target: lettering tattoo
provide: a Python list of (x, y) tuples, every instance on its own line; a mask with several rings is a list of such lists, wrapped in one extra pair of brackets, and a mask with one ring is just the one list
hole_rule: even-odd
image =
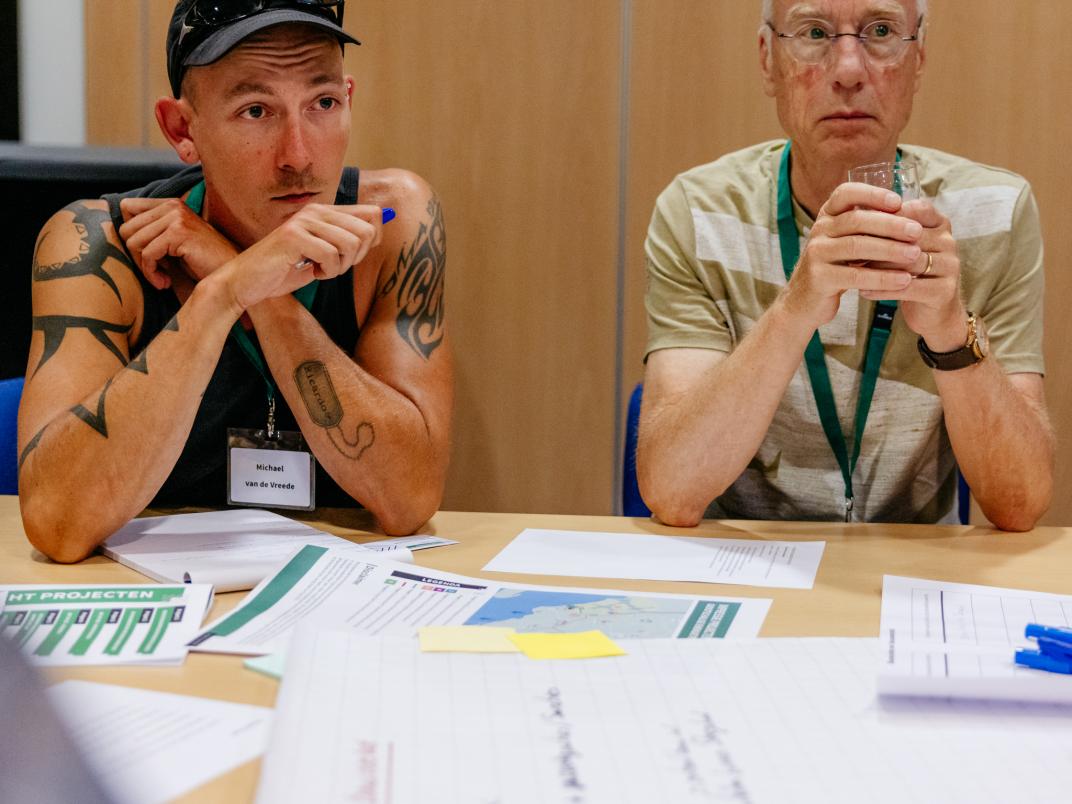
[(49, 231), (44, 232), (38, 241), (33, 261), (33, 281), (38, 282), (80, 276), (95, 276), (104, 281), (121, 302), (122, 298), (116, 283), (103, 267), (107, 259), (112, 257), (132, 271), (136, 270), (127, 254), (108, 240), (105, 231), (105, 225), (111, 225), (111, 217), (106, 210), (92, 209), (82, 202), (77, 202), (64, 208), (74, 214), (73, 224), (80, 237), (79, 254), (71, 259), (60, 263), (43, 264), (37, 259), (42, 245), (50, 235)]
[(41, 331), (44, 337), (44, 349), (41, 359), (34, 370), (34, 374), (56, 353), (63, 341), (68, 330), (74, 328), (86, 328), (94, 338), (103, 345), (124, 365), (127, 361), (125, 356), (112, 341), (107, 333), (112, 332), (123, 334), (131, 330), (132, 324), (123, 325), (108, 322), (98, 319), (78, 316), (55, 315), (33, 317), (32, 329)]
[(18, 458), (17, 473), (21, 474), (22, 467), (29, 455), (38, 445), (46, 428), (44, 426), (27, 444)]
[(444, 285), (446, 261), (446, 233), (439, 198), (433, 197), (427, 205), (429, 220), (421, 223), (415, 240), (399, 256), (395, 270), (385, 283), (380, 294), (381, 298), (394, 294), (399, 308), (396, 326), (401, 337), (421, 356), (428, 360), (443, 340), (444, 330)]
[(98, 398), (97, 405), (97, 409), (95, 413), (90, 411), (82, 405), (78, 404), (71, 408), (71, 412), (107, 439), (108, 435), (105, 412), (105, 397), (114, 379), (109, 379), (102, 390)]
[(345, 434), (341, 426), (344, 412), (325, 365), (319, 361), (308, 361), (299, 365), (294, 373), (294, 380), (310, 417), (314, 424), (325, 429), (334, 447), (343, 455), (353, 460), (359, 460), (376, 439), (373, 425), (366, 421), (359, 423), (352, 439)]

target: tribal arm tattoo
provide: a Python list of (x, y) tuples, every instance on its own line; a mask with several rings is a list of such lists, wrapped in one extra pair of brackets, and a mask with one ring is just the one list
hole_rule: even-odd
[(74, 226), (80, 237), (79, 254), (70, 260), (46, 265), (39, 262), (38, 257), (41, 247), (50, 235), (48, 231), (44, 232), (38, 241), (35, 251), (33, 265), (33, 282), (39, 282), (78, 276), (96, 276), (108, 286), (121, 302), (122, 298), (116, 283), (103, 267), (107, 259), (114, 258), (133, 272), (135, 267), (126, 253), (108, 240), (104, 228), (106, 224), (111, 224), (111, 217), (107, 211), (90, 208), (82, 202), (77, 202), (65, 208), (74, 214)]
[(352, 439), (347, 437), (340, 425), (344, 414), (326, 366), (321, 361), (307, 361), (298, 366), (294, 373), (294, 379), (308, 413), (314, 424), (325, 429), (333, 445), (339, 453), (353, 460), (359, 460), (375, 440), (375, 431), (371, 423), (364, 421), (358, 425)]
[(108, 432), (105, 411), (105, 397), (114, 379), (109, 379), (102, 390), (98, 398), (97, 405), (97, 409), (95, 413), (90, 411), (81, 404), (77, 404), (71, 408), (71, 412), (103, 436), (108, 439)]
[(77, 316), (53, 315), (32, 317), (32, 329), (41, 331), (44, 337), (44, 348), (42, 356), (33, 373), (35, 375), (46, 362), (56, 353), (63, 341), (68, 330), (72, 328), (85, 328), (125, 366), (127, 359), (107, 335), (108, 332), (125, 333), (131, 329), (131, 324), (124, 325), (111, 323), (99, 319)]
[(427, 361), (444, 338), (444, 284), (446, 261), (446, 235), (441, 206), (437, 197), (432, 197), (427, 206), (429, 221), (421, 223), (416, 238), (399, 256), (395, 269), (382, 288), (380, 298), (394, 294), (399, 311), (395, 325), (402, 339)]

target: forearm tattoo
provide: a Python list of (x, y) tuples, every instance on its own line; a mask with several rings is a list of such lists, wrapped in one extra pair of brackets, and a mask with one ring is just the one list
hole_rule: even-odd
[(446, 235), (441, 206), (436, 196), (427, 203), (428, 220), (421, 223), (415, 240), (400, 254), (395, 270), (385, 283), (380, 294), (381, 298), (394, 294), (399, 311), (395, 324), (402, 339), (427, 360), (444, 339), (444, 284), (446, 261)]
[(132, 324), (122, 325), (87, 317), (63, 315), (53, 315), (51, 316), (37, 316), (32, 318), (32, 329), (42, 331), (44, 339), (44, 347), (42, 356), (31, 377), (57, 352), (70, 328), (86, 328), (94, 338), (103, 345), (124, 365), (127, 361), (125, 356), (106, 333), (111, 332), (123, 334), (131, 330)]
[(335, 391), (326, 366), (321, 361), (307, 361), (298, 366), (294, 373), (294, 380), (310, 417), (314, 424), (325, 429), (333, 445), (339, 453), (350, 459), (359, 460), (375, 440), (374, 426), (365, 420), (357, 425), (353, 438), (348, 438), (341, 426), (344, 413), (341, 403)]
[(109, 379), (100, 393), (97, 403), (97, 409), (95, 413), (90, 411), (82, 405), (78, 404), (71, 408), (72, 413), (107, 439), (108, 433), (105, 411), (105, 397), (114, 379)]
[(80, 237), (79, 255), (61, 263), (41, 264), (38, 257), (42, 245), (51, 234), (46, 230), (39, 239), (35, 250), (33, 266), (33, 281), (38, 282), (78, 276), (95, 276), (104, 281), (121, 302), (122, 298), (116, 283), (103, 267), (107, 259), (112, 257), (132, 271), (136, 270), (126, 253), (108, 241), (104, 227), (111, 224), (111, 218), (106, 210), (92, 209), (80, 201), (65, 208), (74, 214), (74, 226)]
[(18, 461), (17, 471), (20, 475), (24, 463), (29, 455), (38, 445), (46, 428), (44, 426), (27, 444), (20, 455)]

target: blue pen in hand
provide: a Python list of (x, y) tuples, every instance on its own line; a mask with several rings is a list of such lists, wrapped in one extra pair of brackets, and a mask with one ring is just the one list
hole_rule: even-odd
[[(396, 211), (392, 208), (382, 208), (382, 216), (381, 221), (384, 226), (396, 217)], [(301, 270), (312, 264), (314, 262), (306, 258), (296, 262), (293, 266), (295, 270)]]
[(1072, 629), (1045, 626), (1036, 624), (1028, 624), (1025, 630), (1025, 637), (1035, 639), (1039, 650), (1016, 650), (1015, 659), (1016, 664), (1050, 672), (1072, 675)]

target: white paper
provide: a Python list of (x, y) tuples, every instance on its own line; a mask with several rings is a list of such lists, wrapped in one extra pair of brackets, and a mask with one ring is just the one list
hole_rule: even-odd
[(96, 683), (74, 680), (61, 682), (48, 690), (61, 718), (99, 779), (117, 801), (123, 804), (151, 804), (171, 800), (263, 754), (273, 712), (268, 708)]
[(212, 587), (206, 584), (159, 585), (147, 584), (37, 584), (0, 586), (0, 637), (11, 638), (31, 661), (44, 666), (139, 664), (179, 664), (185, 660), (188, 642), (197, 634), (212, 599)]
[(251, 589), (264, 578), (271, 574), (303, 544), (363, 549), (360, 545), (268, 511), (248, 509), (232, 509), (223, 511), (174, 515), (133, 520), (109, 538), (101, 548), (105, 555), (155, 580), (176, 583), (191, 582), (212, 584), (218, 593)]
[(1036, 644), (1024, 636), (1025, 625), (1032, 623), (1068, 628), (1072, 626), (1072, 596), (994, 587), (884, 575), (880, 632), (885, 650), (879, 682), (880, 692), (891, 695), (915, 695), (1072, 703), (1072, 677), (1015, 665), (1014, 655), (1017, 648), (1037, 648)]
[(482, 625), (511, 627), (520, 632), (574, 632), (600, 629), (613, 639), (670, 637), (683, 638), (755, 637), (772, 602), (768, 599), (739, 598), (716, 595), (693, 596), (531, 585), (494, 582), (398, 563), (376, 554), (306, 546), (272, 577), (262, 582), (233, 611), (206, 626), (190, 647), (198, 651), (260, 655), (274, 653), (286, 647), (298, 622), (326, 627), (344, 627), (360, 633), (415, 636), (419, 627), (431, 625)]
[(483, 568), (488, 571), (584, 577), (688, 581), (808, 589), (812, 588), (825, 545), (823, 541), (774, 541), (762, 539), (733, 539), (596, 532), (525, 529)]
[(362, 546), (373, 551), (393, 551), (402, 548), (411, 551), (416, 551), (436, 547), (457, 544), (457, 541), (435, 536), (420, 534), (407, 537), (395, 537), (387, 539), (363, 543)]
[(415, 641), (302, 629), (295, 639), (278, 699), (276, 723), (263, 765), (257, 800), (261, 804), (298, 801), (425, 802), (752, 802), (756, 804), (903, 804), (910, 801), (976, 804), (1065, 801), (1072, 783), (1068, 735), (1072, 729), (1072, 708), (876, 698), (874, 678), (878, 649), (877, 639), (642, 640), (622, 642), (626, 657), (537, 662), (516, 654), (421, 653)]

